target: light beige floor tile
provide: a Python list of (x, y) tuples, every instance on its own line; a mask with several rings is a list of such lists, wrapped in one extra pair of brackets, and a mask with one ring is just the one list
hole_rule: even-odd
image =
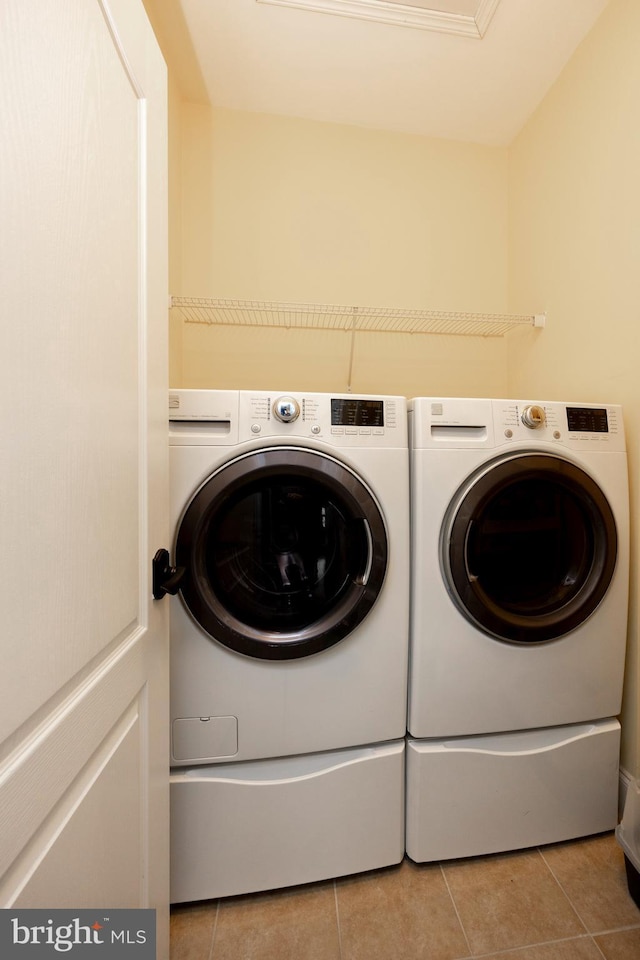
[(340, 952), (334, 887), (332, 882), (221, 901), (216, 928), (212, 960), (340, 960)]
[(479, 954), (579, 936), (585, 933), (585, 929), (538, 852), (525, 851), (444, 864), (444, 872), (473, 952)]
[(485, 958), (485, 960), (522, 960), (602, 960), (602, 956), (591, 937), (586, 936), (581, 938), (522, 948), (512, 951), (502, 952), (492, 957)]
[(640, 924), (640, 912), (628, 892), (624, 862), (624, 855), (613, 834), (607, 834), (578, 841), (541, 848), (541, 854), (560, 883), (589, 931), (595, 933), (627, 926)]
[[(455, 960), (473, 955), (489, 960), (603, 960), (640, 960), (640, 912), (628, 893), (622, 853), (612, 834), (530, 851), (445, 864), (417, 866), (406, 860), (402, 866), (336, 881), (343, 942), (341, 956), (336, 913), (336, 896), (330, 883), (220, 901), (219, 929), (216, 925), (217, 903), (176, 906), (171, 913), (171, 960)], [(472, 944), (466, 942), (444, 880), (446, 875)], [(573, 913), (566, 897), (570, 896), (594, 934), (593, 940)], [(563, 882), (565, 894), (553, 878), (552, 872)]]
[(469, 949), (438, 865), (417, 866), (406, 859), (400, 866), (338, 881), (336, 886), (342, 953), (342, 960), (451, 960), (469, 956)]
[(640, 956), (640, 929), (633, 929), (599, 936), (595, 938), (604, 956), (608, 960), (637, 960)]
[(172, 908), (170, 923), (170, 952), (171, 960), (209, 960), (212, 947), (217, 910), (217, 902), (200, 905), (192, 905)]

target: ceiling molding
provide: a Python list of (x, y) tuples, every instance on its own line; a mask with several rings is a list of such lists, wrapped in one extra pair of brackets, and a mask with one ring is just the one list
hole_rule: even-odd
[(397, 0), (255, 0), (259, 3), (296, 8), (314, 12), (366, 20), (371, 20), (382, 23), (422, 29), (480, 39), (484, 36), (500, 0), (479, 0), (475, 16), (419, 7), (408, 3), (402, 3)]

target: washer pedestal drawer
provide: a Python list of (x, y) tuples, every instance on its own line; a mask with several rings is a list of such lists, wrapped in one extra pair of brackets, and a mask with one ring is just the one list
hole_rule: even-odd
[(617, 823), (620, 726), (615, 718), (568, 726), (446, 740), (407, 740), (407, 853), (414, 861), (423, 862), (467, 857), (541, 845), (614, 829)]
[(171, 777), (171, 899), (173, 903), (229, 896), (322, 880), (399, 863), (404, 854), (404, 740), (378, 745), (303, 756), (175, 769)]

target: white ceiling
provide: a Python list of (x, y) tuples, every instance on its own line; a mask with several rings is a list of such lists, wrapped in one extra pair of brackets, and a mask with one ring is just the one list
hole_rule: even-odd
[(404, 0), (413, 15), (430, 7), (473, 24), (479, 8), (490, 9), (483, 35), (464, 35), (361, 19), (360, 8), (380, 7), (383, 14), (390, 9), (403, 11), (399, 0), (317, 0), (317, 4), (343, 5), (347, 15), (298, 8), (296, 0), (144, 0), (171, 69), (185, 98), (231, 109), (285, 115), (495, 145), (509, 144), (535, 109), (610, 0), (452, 0)]

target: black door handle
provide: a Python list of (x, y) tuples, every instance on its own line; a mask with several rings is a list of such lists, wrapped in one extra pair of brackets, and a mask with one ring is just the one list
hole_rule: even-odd
[(170, 563), (170, 556), (168, 550), (162, 548), (157, 551), (152, 562), (152, 590), (154, 599), (160, 599), (167, 594), (175, 595), (178, 591), (185, 575), (185, 567), (172, 567)]

